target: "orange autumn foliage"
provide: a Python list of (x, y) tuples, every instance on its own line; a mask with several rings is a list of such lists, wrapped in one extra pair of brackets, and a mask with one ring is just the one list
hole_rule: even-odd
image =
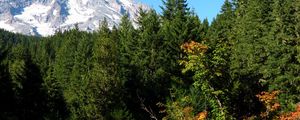
[(300, 120), (300, 102), (296, 107), (296, 111), (294, 112), (288, 113), (280, 116), (279, 119), (282, 120)]
[(184, 120), (192, 120), (193, 118), (192, 114), (193, 110), (193, 108), (191, 107), (187, 107), (183, 108), (183, 112), (182, 110), (184, 116)]
[(207, 117), (208, 113), (205, 109), (205, 111), (198, 113), (198, 116), (197, 114), (196, 120), (205, 120)]
[(187, 42), (182, 45), (181, 44), (181, 49), (183, 49), (185, 53), (191, 54), (195, 54), (204, 53), (207, 51), (208, 47), (208, 46), (205, 45), (194, 41), (189, 41), (191, 42)]
[(280, 104), (277, 101), (277, 96), (279, 95), (280, 91), (274, 91), (270, 92), (262, 92), (259, 94), (255, 96), (258, 97), (261, 102), (263, 103), (266, 108), (266, 111), (261, 113), (261, 115), (259, 115), (263, 118), (267, 118), (271, 112), (273, 112), (279, 109), (280, 108)]

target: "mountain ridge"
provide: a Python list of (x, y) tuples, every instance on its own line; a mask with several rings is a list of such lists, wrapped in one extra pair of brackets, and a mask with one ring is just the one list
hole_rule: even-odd
[(144, 9), (150, 9), (146, 4), (139, 3), (135, 0), (0, 0), (0, 28), (13, 32), (17, 33), (21, 33), (26, 35), (30, 35), (47, 36), (55, 34), (55, 31), (60, 30), (64, 31), (73, 28), (75, 24), (78, 24), (79, 29), (85, 31), (92, 31), (97, 30), (101, 21), (106, 18), (110, 27), (114, 26), (119, 24), (122, 16), (128, 13), (130, 19), (134, 22), (137, 17), (137, 14), (140, 7)]

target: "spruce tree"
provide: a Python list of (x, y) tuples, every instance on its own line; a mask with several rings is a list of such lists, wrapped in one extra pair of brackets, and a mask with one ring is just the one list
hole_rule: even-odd
[[(188, 7), (187, 6), (186, 0), (169, 0), (164, 2), (165, 6), (165, 7), (162, 12), (167, 12), (167, 13), (171, 12), (173, 14), (169, 17), (168, 14), (162, 16), (162, 27), (159, 32), (162, 37), (163, 41), (163, 50), (165, 58), (162, 62), (165, 63), (164, 71), (167, 72), (164, 74), (169, 74), (169, 77), (173, 76), (172, 77), (177, 79), (181, 76), (180, 67), (177, 60), (179, 59), (181, 54), (182, 54), (180, 48), (178, 47), (186, 41), (188, 41), (193, 38), (191, 34), (194, 28), (198, 29), (197, 28), (197, 26), (192, 26), (195, 22), (192, 18), (191, 14)], [(190, 20), (194, 22), (186, 22)]]
[(10, 80), (9, 70), (7, 56), (8, 51), (9, 51), (6, 45), (7, 45), (5, 41), (1, 38), (0, 39), (0, 98), (1, 96), (0, 102), (0, 106), (2, 106), (0, 109), (1, 113), (0, 114), (0, 119), (9, 119), (14, 117), (13, 114), (16, 106), (15, 103), (14, 98), (13, 85), (11, 79)]
[[(78, 60), (83, 55), (88, 55), (88, 53), (78, 55), (79, 44), (77, 44), (81, 42), (80, 36), (83, 35), (77, 30), (79, 29), (75, 29), (68, 31), (66, 36), (60, 38), (63, 40), (61, 48), (57, 51), (53, 72), (54, 77), (55, 81), (59, 84), (59, 88), (63, 91), (63, 95), (66, 102), (68, 111), (70, 111), (70, 116), (68, 116), (72, 119), (81, 119), (88, 118), (88, 109), (83, 109), (87, 103), (86, 103), (82, 101), (87, 101), (83, 98), (87, 98), (83, 95), (85, 95), (85, 90), (84, 88), (87, 81), (83, 79), (85, 75), (84, 72), (85, 63), (80, 67), (81, 64), (77, 62), (84, 62), (86, 61), (84, 59)], [(84, 50), (81, 51), (84, 52)]]
[[(46, 116), (48, 111), (46, 110), (48, 109), (46, 105), (46, 94), (42, 87), (43, 80), (41, 75), (40, 70), (36, 64), (32, 61), (31, 55), (28, 50), (28, 47), (26, 47), (21, 44), (16, 44), (11, 50), (11, 51), (8, 58), (9, 59), (9, 63), (8, 67), (9, 76), (11, 76), (11, 83), (14, 97), (11, 102), (15, 104), (14, 106), (13, 113), (15, 115), (16, 119), (41, 119)], [(43, 113), (38, 113), (41, 112)]]
[[(164, 70), (162, 61), (164, 58), (162, 50), (163, 50), (163, 45), (162, 47), (163, 42), (159, 33), (160, 28), (161, 26), (161, 22), (158, 14), (153, 10), (148, 11), (140, 11), (140, 16), (138, 20), (139, 22), (138, 36), (137, 41), (138, 41), (137, 48), (135, 52), (135, 56), (133, 60), (137, 70), (136, 81), (132, 81), (130, 90), (134, 100), (136, 98), (135, 104), (139, 106), (142, 104), (148, 105), (153, 109), (158, 110), (156, 103), (164, 101), (164, 97), (169, 93), (167, 89), (169, 85), (168, 81), (164, 79), (166, 77), (163, 70)], [(143, 97), (144, 101), (143, 102), (139, 100), (138, 96)], [(144, 111), (145, 115), (149, 114)], [(155, 112), (157, 115), (159, 114)]]
[(126, 80), (133, 79), (135, 79), (131, 76), (135, 73), (132, 73), (133, 67), (132, 58), (134, 56), (134, 52), (136, 49), (137, 40), (135, 39), (136, 35), (134, 27), (129, 19), (128, 13), (127, 15), (122, 16), (121, 22), (119, 28), (119, 49), (120, 57), (119, 55), (120, 66), (121, 72), (119, 73), (121, 77), (125, 77), (121, 79), (125, 79), (124, 83)]
[(112, 31), (108, 27), (107, 21), (105, 19), (101, 24), (101, 26), (98, 32), (94, 43), (92, 60), (93, 62), (93, 67), (90, 74), (91, 78), (89, 85), (89, 92), (93, 98), (94, 101), (90, 101), (95, 105), (95, 114), (94, 112), (95, 119), (130, 119), (131, 116), (123, 102), (125, 91), (123, 90), (124, 82), (119, 79), (119, 72), (121, 72), (119, 68), (119, 56), (118, 39), (112, 39), (117, 36), (112, 36)]
[[(230, 112), (232, 112), (232, 106), (231, 108), (232, 102), (231, 97), (236, 95), (234, 85), (235, 81), (232, 80), (230, 74), (230, 63), (231, 43), (230, 45), (231, 39), (232, 31), (235, 15), (234, 17), (234, 12), (232, 3), (226, 0), (223, 5), (221, 11), (214, 20), (206, 31), (207, 33), (207, 39), (203, 43), (208, 45), (209, 49), (206, 54), (208, 60), (206, 64), (208, 64), (206, 69), (210, 71), (205, 74), (209, 74), (210, 78), (199, 78), (203, 80), (206, 79), (209, 81), (209, 85), (216, 91), (222, 92), (222, 94), (216, 95), (220, 101), (223, 106), (215, 109), (222, 113), (223, 111), (223, 116), (227, 119), (231, 118)], [(206, 93), (207, 95), (212, 94), (210, 93)], [(208, 104), (211, 105), (213, 104)]]
[[(264, 42), (268, 33), (269, 28), (270, 30), (270, 25), (269, 25), (272, 0), (263, 1), (255, 0), (249, 1), (245, 0), (241, 0), (237, 2), (235, 16), (237, 16), (235, 20), (232, 35), (233, 33), (232, 42), (229, 44), (232, 44), (232, 52), (230, 60), (230, 73), (233, 80), (237, 82), (236, 85), (240, 86), (239, 87), (237, 95), (235, 102), (233, 111), (239, 115), (248, 114), (255, 114), (259, 113), (258, 108), (262, 107), (256, 96), (256, 95), (265, 90), (263, 86), (258, 83), (262, 76), (260, 69), (264, 64), (266, 57), (266, 50)], [(236, 102), (238, 101), (245, 101), (243, 102)]]
[(266, 61), (266, 65), (262, 68), (263, 78), (264, 82), (263, 83), (268, 85), (270, 91), (278, 90), (283, 92), (279, 96), (279, 100), (283, 111), (289, 111), (293, 109), (293, 105), (297, 103), (300, 99), (299, 95), (300, 93), (299, 89), (299, 85), (296, 85), (300, 83), (299, 74), (300, 64), (296, 57), (299, 56), (299, 51), (297, 51), (297, 47), (299, 47), (299, 31), (297, 30), (299, 19), (299, 6), (296, 5), (298, 1), (294, 0), (290, 1), (274, 0), (273, 9), (272, 14), (273, 22), (271, 22), (272, 27), (269, 33), (269, 41), (266, 41), (267, 47), (266, 45), (268, 56)]
[(164, 6), (161, 6), (161, 8), (163, 12), (163, 14), (162, 14), (164, 19), (170, 20), (174, 18), (175, 14), (175, 12), (176, 0), (162, 0)]

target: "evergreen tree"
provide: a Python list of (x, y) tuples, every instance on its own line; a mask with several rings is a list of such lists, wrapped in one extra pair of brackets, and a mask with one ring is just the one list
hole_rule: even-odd
[(8, 120), (29, 119), (56, 119), (60, 120), (69, 119), (129, 120), (134, 119), (212, 119), (294, 119), (299, 116), (297, 111), (293, 112), (295, 107), (300, 100), (300, 49), (299, 45), (300, 15), (300, 0), (226, 0), (220, 12), (210, 24), (207, 18), (201, 21), (194, 11), (188, 8), (187, 0), (163, 0), (162, 14), (161, 15), (152, 10), (143, 11), (141, 7), (137, 24), (131, 22), (128, 14), (123, 17), (119, 26), (111, 29), (105, 18), (98, 31), (88, 33), (79, 30), (77, 24), (73, 30), (59, 31), (54, 36), (44, 37), (27, 36), (13, 33), (0, 29), (0, 119)]
[(119, 49), (120, 55), (119, 57), (121, 73), (120, 71), (119, 75), (124, 78), (120, 78), (124, 80), (124, 82), (125, 82), (130, 79), (134, 79), (134, 77), (132, 77), (134, 73), (130, 70), (133, 70), (132, 56), (134, 56), (134, 51), (136, 50), (136, 46), (137, 42), (135, 38), (136, 35), (135, 30), (129, 18), (128, 14), (123, 16), (119, 27)]
[(205, 18), (200, 26), (199, 33), (199, 34), (195, 36), (199, 36), (198, 37), (197, 39), (192, 39), (198, 42), (208, 42), (209, 37), (208, 33), (209, 34), (208, 32), (210, 25), (207, 18)]
[(41, 119), (47, 115), (47, 107), (45, 102), (46, 100), (46, 94), (44, 90), (42, 88), (42, 77), (40, 71), (40, 70), (37, 65), (34, 64), (31, 58), (31, 56), (27, 48), (26, 48), (20, 44), (18, 44), (14, 47), (13, 47), (8, 59), (10, 59), (9, 64), (9, 74), (11, 77), (12, 90), (13, 90), (14, 97), (11, 103), (15, 103), (13, 111), (14, 117), (17, 119)]
[[(257, 108), (260, 108), (261, 106), (255, 94), (259, 94), (261, 91), (265, 90), (264, 87), (259, 84), (259, 80), (261, 79), (262, 75), (259, 70), (261, 66), (263, 66), (266, 56), (264, 41), (266, 40), (266, 37), (270, 28), (269, 21), (270, 23), (270, 16), (272, 0), (263, 1), (255, 0), (249, 1), (243, 0), (237, 1), (237, 3), (235, 25), (233, 29), (233, 42), (230, 44), (233, 44), (232, 50), (230, 70), (232, 79), (238, 82), (235, 84), (239, 85), (238, 94), (238, 99), (234, 100), (236, 104), (233, 105), (234, 111), (236, 113), (239, 115), (250, 114), (258, 114)], [(236, 102), (238, 101), (245, 101), (243, 102)]]
[(8, 66), (7, 56), (8, 50), (5, 45), (7, 45), (5, 41), (1, 38), (0, 39), (0, 98), (1, 96), (0, 103), (0, 107), (1, 105), (0, 112), (0, 119), (13, 119), (13, 114), (15, 106), (14, 98), (14, 94), (12, 89), (12, 85), (8, 70), (9, 67)]
[[(54, 65), (53, 73), (55, 79), (59, 85), (59, 88), (62, 90), (64, 98), (66, 101), (67, 107), (70, 112), (70, 116), (68, 116), (72, 119), (81, 119), (88, 118), (88, 111), (90, 109), (83, 109), (87, 103), (83, 102), (84, 100), (85, 102), (85, 89), (83, 88), (87, 81), (82, 79), (86, 75), (80, 73), (84, 68), (85, 63), (80, 68), (78, 62), (80, 61), (84, 62), (86, 61), (84, 60), (77, 60), (83, 55), (88, 55), (88, 53), (86, 53), (78, 55), (78, 53), (77, 49), (80, 49), (78, 43), (82, 42), (79, 36), (83, 35), (77, 30), (76, 29), (69, 31), (68, 30), (67, 36), (60, 39), (64, 39), (63, 43), (56, 56), (56, 62)], [(84, 52), (86, 51), (81, 51)]]
[[(163, 12), (169, 13), (170, 11), (172, 14), (172, 18), (169, 18), (169, 16), (162, 16), (162, 26), (159, 32), (162, 37), (163, 43), (162, 42), (163, 47), (162, 51), (165, 57), (165, 61), (161, 61), (165, 64), (163, 69), (166, 75), (170, 77), (174, 78), (174, 81), (178, 81), (180, 76), (181, 76), (180, 67), (177, 63), (177, 61), (180, 57), (182, 53), (179, 47), (182, 44), (186, 41), (192, 39), (194, 35), (189, 34), (195, 29), (200, 29), (196, 27), (198, 26), (192, 26), (199, 23), (195, 23), (194, 17), (191, 14), (188, 7), (187, 6), (186, 0), (169, 0), (164, 2), (164, 3), (166, 7)], [(188, 21), (193, 21), (191, 22), (186, 22)], [(169, 79), (171, 78), (167, 78), (165, 79)], [(194, 33), (197, 34), (199, 33)]]
[(175, 14), (175, 12), (176, 0), (162, 0), (164, 6), (161, 6), (161, 8), (163, 12), (163, 18), (168, 20), (172, 20), (174, 18)]
[(297, 47), (299, 47), (299, 31), (297, 31), (297, 26), (299, 18), (298, 8), (296, 0), (294, 1), (290, 1), (274, 0), (272, 16), (273, 20), (271, 29), (268, 36), (269, 41), (266, 41), (267, 46), (265, 46), (268, 55), (265, 64), (265, 66), (261, 67), (263, 75), (264, 84), (268, 85), (270, 91), (278, 90), (282, 91), (278, 98), (282, 107), (283, 111), (291, 110), (295, 107), (292, 106), (297, 103), (300, 99), (299, 95), (300, 93), (298, 85), (300, 81), (299, 76), (299, 72), (300, 64), (297, 60), (297, 55), (299, 55), (299, 51), (297, 51)]
[[(206, 58), (208, 59), (207, 63), (207, 68), (209, 72), (205, 73), (211, 77), (205, 78), (199, 78), (203, 80), (207, 79), (210, 87), (217, 91), (221, 93), (216, 96), (222, 105), (218, 107), (212, 109), (215, 109), (220, 112), (217, 114), (213, 112), (215, 110), (212, 110), (212, 114), (218, 115), (218, 114), (227, 119), (231, 118), (231, 115), (229, 113), (232, 108), (232, 103), (233, 101), (231, 97), (236, 95), (235, 81), (232, 80), (230, 74), (230, 63), (231, 43), (230, 45), (233, 25), (235, 16), (234, 17), (234, 12), (232, 3), (226, 0), (223, 5), (220, 13), (212, 23), (206, 31), (207, 33), (208, 39), (203, 42), (208, 45), (209, 48), (206, 54)], [(205, 94), (215, 96), (209, 92)], [(209, 106), (213, 107), (213, 104), (210, 103)]]
[(124, 93), (123, 87), (124, 81), (120, 81), (118, 74), (120, 71), (118, 66), (119, 64), (118, 58), (119, 52), (117, 46), (118, 39), (111, 39), (111, 32), (108, 28), (108, 23), (104, 19), (100, 28), (99, 32), (99, 36), (96, 40), (93, 49), (93, 68), (91, 71), (91, 79), (89, 87), (91, 88), (89, 92), (90, 92), (94, 98), (95, 110), (97, 110), (98, 119), (102, 118), (109, 119), (130, 119), (131, 117), (130, 112), (129, 114), (122, 100), (125, 97), (122, 97)]
[[(154, 10), (146, 11), (140, 11), (140, 16), (138, 20), (139, 25), (137, 43), (135, 53), (133, 57), (133, 62), (136, 70), (136, 80), (128, 82), (129, 86), (128, 87), (131, 95), (131, 99), (137, 99), (134, 102), (128, 101), (135, 106), (134, 109), (137, 112), (142, 109), (135, 109), (138, 108), (143, 104), (148, 105), (152, 109), (159, 111), (155, 103), (163, 102), (168, 93), (168, 89), (167, 89), (169, 85), (168, 81), (163, 78), (167, 78), (164, 73), (164, 64), (160, 61), (164, 60), (164, 53), (160, 50), (163, 50), (163, 42), (159, 33), (160, 28), (161, 26), (161, 22), (158, 14)], [(141, 120), (144, 116), (150, 114), (145, 111), (139, 116)], [(139, 97), (141, 97), (146, 100), (141, 101)], [(157, 118), (159, 113), (155, 111), (156, 116)]]

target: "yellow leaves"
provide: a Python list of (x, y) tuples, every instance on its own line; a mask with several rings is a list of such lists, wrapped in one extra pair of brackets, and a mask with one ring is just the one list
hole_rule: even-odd
[(183, 59), (179, 61), (180, 65), (184, 65), (186, 67), (181, 71), (184, 73), (188, 71), (196, 71), (205, 67), (204, 63), (203, 60), (204, 62), (203, 56), (204, 58), (204, 53), (207, 51), (208, 47), (206, 45), (198, 43), (199, 42), (191, 41), (192, 42), (187, 42), (180, 46), (183, 51), (189, 55), (184, 57)]
[(219, 77), (222, 76), (222, 72), (218, 71), (217, 72), (216, 70), (215, 75)]
[(193, 117), (192, 113), (194, 109), (193, 108), (188, 106), (189, 107), (185, 107), (183, 110), (184, 120), (192, 120), (193, 118)]
[(255, 96), (258, 97), (260, 101), (267, 105), (269, 105), (273, 103), (274, 103), (274, 100), (275, 102), (277, 95), (281, 92), (279, 91), (274, 91), (270, 92), (262, 92), (259, 94)]
[(197, 42), (193, 41), (189, 42), (187, 42), (182, 45), (181, 44), (181, 49), (185, 51), (183, 52), (190, 54), (194, 54), (205, 53), (207, 50), (208, 48), (209, 47), (203, 44), (201, 44)]
[(213, 91), (212, 94), (217, 95), (224, 94), (224, 92), (220, 90), (216, 90), (218, 91)]
[(198, 113), (196, 120), (205, 120), (207, 118), (208, 114), (208, 113), (205, 109), (205, 111)]
[[(163, 105), (165, 104), (160, 103), (156, 104), (161, 108), (163, 108), (164, 109), (160, 110), (160, 113), (167, 113), (167, 116), (164, 117), (163, 120), (167, 120), (171, 119), (178, 120), (203, 120), (207, 119), (208, 115), (208, 111), (206, 111), (206, 110), (199, 113), (192, 107), (194, 106), (186, 105), (188, 106), (181, 104), (187, 102), (186, 100), (191, 99), (187, 96), (186, 96), (181, 99), (182, 100), (172, 102), (169, 104)], [(194, 114), (194, 113), (198, 113), (199, 114)], [(169, 109), (166, 109), (167, 108)]]
[(180, 65), (184, 65), (188, 64), (188, 61), (184, 60), (180, 60), (179, 63)]
[(189, 107), (185, 107), (183, 110), (184, 116), (184, 120), (206, 120), (208, 115), (208, 112), (205, 110), (197, 114), (196, 116), (192, 116), (191, 112), (192, 113), (193, 112), (193, 108), (188, 106)]

